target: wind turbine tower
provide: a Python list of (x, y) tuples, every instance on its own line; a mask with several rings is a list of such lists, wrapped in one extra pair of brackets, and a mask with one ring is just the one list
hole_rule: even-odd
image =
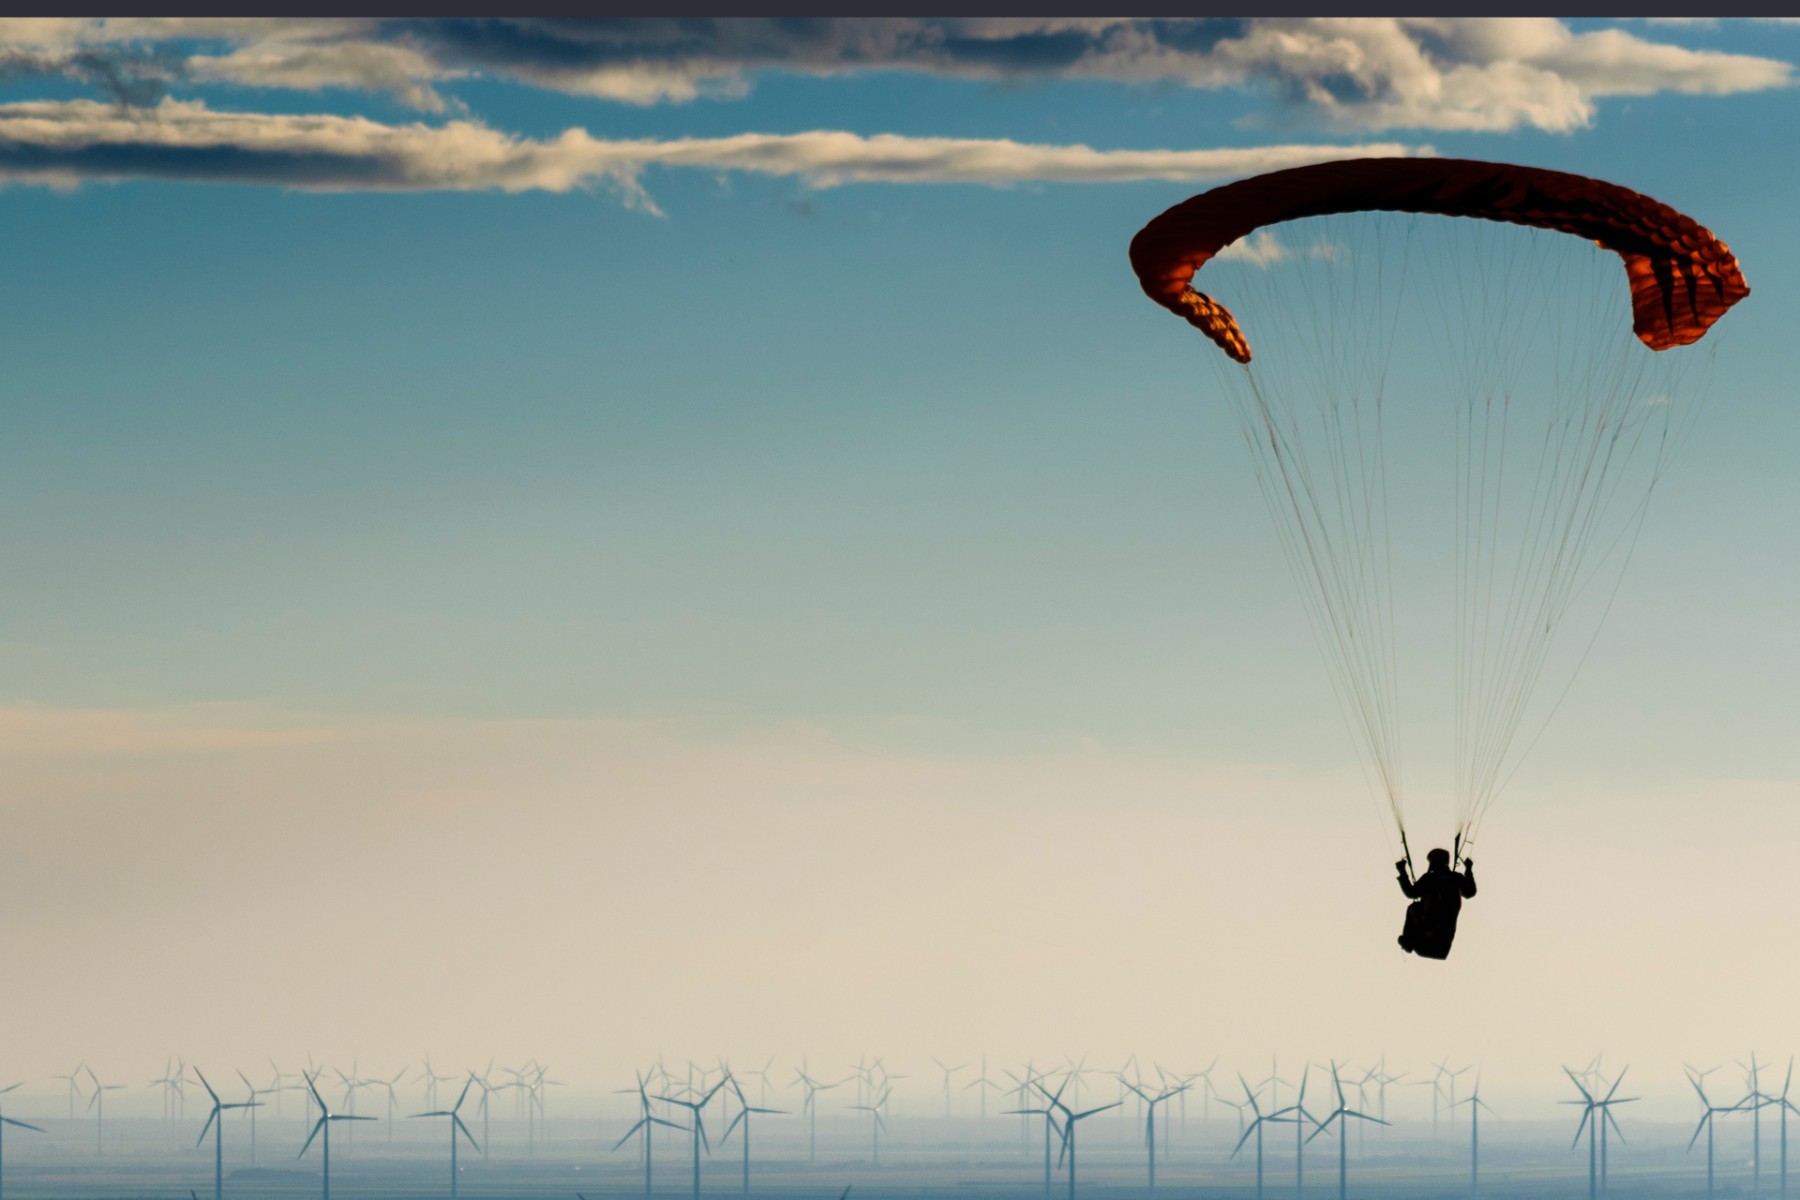
[(1746, 1073), (1748, 1088), (1745, 1098), (1739, 1102), (1739, 1108), (1751, 1112), (1753, 1129), (1752, 1168), (1753, 1175), (1752, 1196), (1760, 1194), (1760, 1140), (1761, 1110), (1774, 1102), (1774, 1098), (1763, 1093), (1760, 1089), (1760, 1066), (1753, 1051), (1748, 1067), (1738, 1064)]
[(808, 1074), (803, 1060), (803, 1066), (797, 1073), (797, 1081), (802, 1083), (804, 1089), (803, 1112), (808, 1118), (809, 1162), (816, 1160), (816, 1123), (817, 1109), (816, 1096), (819, 1092), (840, 1086), (848, 1080), (841, 1080), (830, 1083), (819, 1083)]
[[(643, 1135), (643, 1153), (645, 1176), (645, 1197), (650, 1197), (652, 1188), (653, 1142), (653, 1129), (658, 1125), (686, 1133), (686, 1128), (654, 1115), (651, 1109), (646, 1087), (647, 1077), (642, 1073), (638, 1073), (636, 1090), (640, 1100), (642, 1117), (619, 1140), (611, 1149), (615, 1152), (641, 1130)], [(477, 1085), (481, 1084), (481, 1079), (476, 1077)]]
[(1051, 1137), (1054, 1132), (1060, 1140), (1061, 1131), (1056, 1122), (1054, 1108), (1046, 1107), (1041, 1109), (1029, 1109), (1005, 1110), (1002, 1115), (1042, 1115), (1045, 1119), (1044, 1170), (1044, 1191), (1047, 1198), (1051, 1192), (1052, 1165), (1051, 1148)]
[(196, 1148), (203, 1145), (208, 1129), (213, 1129), (215, 1144), (215, 1200), (222, 1200), (223, 1194), (222, 1145), (223, 1113), (227, 1111), (260, 1107), (260, 1102), (253, 1100), (229, 1104), (224, 1104), (196, 1066), (195, 1073), (213, 1103), (211, 1109), (195, 1144)]
[(103, 1140), (104, 1092), (114, 1090), (123, 1090), (125, 1085), (102, 1085), (90, 1066), (87, 1071), (95, 1089), (87, 1107), (96, 1111), (96, 1155), (103, 1155), (104, 1151)]
[(753, 1114), (772, 1115), (779, 1114), (784, 1111), (749, 1105), (735, 1077), (727, 1075), (727, 1080), (740, 1105), (739, 1111), (728, 1125), (721, 1141), (722, 1146), (741, 1122), (743, 1128), (742, 1193), (746, 1198), (749, 1193), (750, 1151), (750, 1134), (751, 1124), (749, 1117)]
[[(249, 1108), (250, 1132), (250, 1162), (253, 1169), (257, 1164), (257, 1114), (255, 1110), (263, 1105), (259, 1102), (245, 1107)], [(247, 1076), (240, 1070), (238, 1074), (245, 1085), (251, 1101), (256, 1101), (260, 1095), (273, 1094), (279, 1098), (280, 1090), (279, 1081), (273, 1088), (257, 1089)]]
[(1240, 1072), (1239, 1081), (1246, 1096), (1246, 1106), (1252, 1110), (1253, 1118), (1243, 1130), (1231, 1156), (1236, 1157), (1253, 1132), (1256, 1137), (1256, 1200), (1263, 1200), (1264, 1188), (1264, 1142), (1263, 1125), (1270, 1123), (1282, 1123), (1286, 1119), (1273, 1113), (1264, 1114), (1254, 1093)]
[(703, 1123), (703, 1110), (724, 1086), (726, 1079), (722, 1078), (697, 1100), (691, 1100), (662, 1096), (659, 1100), (689, 1109), (693, 1117), (692, 1136), (693, 1164), (693, 1195), (698, 1200), (700, 1192), (700, 1157), (703, 1144), (710, 1151)]
[(68, 1118), (71, 1123), (75, 1120), (75, 1103), (79, 1089), (78, 1081), (81, 1073), (87, 1068), (84, 1059), (73, 1071), (65, 1075), (54, 1075), (53, 1078), (64, 1080), (68, 1083)]
[(330, 1200), (330, 1127), (333, 1122), (344, 1121), (371, 1121), (376, 1118), (347, 1114), (332, 1114), (316, 1087), (317, 1074), (308, 1074), (305, 1080), (313, 1101), (321, 1113), (296, 1158), (303, 1157), (316, 1137), (322, 1135), (322, 1200)]
[(1491, 1114), (1493, 1110), (1479, 1096), (1480, 1076), (1478, 1072), (1474, 1087), (1469, 1097), (1456, 1103), (1469, 1105), (1471, 1109), (1471, 1200), (1478, 1200), (1479, 1192), (1479, 1110), (1486, 1108)]
[(1054, 1096), (1039, 1083), (1038, 1088), (1049, 1100), (1050, 1105), (1062, 1113), (1062, 1138), (1059, 1160), (1066, 1156), (1068, 1164), (1068, 1200), (1074, 1200), (1077, 1176), (1076, 1143), (1076, 1126), (1079, 1121), (1120, 1106), (1118, 1101), (1078, 1112), (1071, 1110), (1059, 1100), (1063, 1088), (1074, 1082), (1079, 1087), (1076, 1071), (1072, 1071)]
[(1296, 1125), (1296, 1198), (1304, 1196), (1304, 1148), (1307, 1140), (1305, 1128), (1306, 1122), (1311, 1121), (1316, 1128), (1321, 1122), (1304, 1106), (1304, 1098), (1310, 1075), (1310, 1063), (1304, 1066), (1295, 1104), (1270, 1114), (1273, 1121), (1289, 1120)]
[(475, 1081), (472, 1071), (460, 1092), (455, 1105), (449, 1110), (430, 1111), (412, 1115), (416, 1118), (449, 1117), (451, 1123), (450, 1140), (451, 1200), (456, 1200), (458, 1193), (459, 1170), (457, 1134), (461, 1133), (479, 1152), (479, 1146), (460, 1117), (459, 1111)]
[(932, 1061), (939, 1067), (943, 1074), (944, 1116), (947, 1122), (951, 1116), (951, 1076), (956, 1072), (966, 1069), (968, 1064), (961, 1064), (954, 1066), (950, 1066), (933, 1057)]
[(980, 1060), (980, 1074), (970, 1082), (962, 1086), (964, 1090), (977, 1089), (980, 1100), (980, 1118), (984, 1123), (987, 1114), (986, 1101), (988, 1090), (1003, 1090), (998, 1083), (989, 1079), (987, 1071), (987, 1057), (984, 1053)]
[(1772, 1099), (1780, 1114), (1780, 1192), (1781, 1200), (1787, 1200), (1788, 1193), (1787, 1114), (1792, 1111), (1800, 1114), (1800, 1111), (1789, 1098), (1789, 1094), (1794, 1068), (1794, 1057), (1790, 1055), (1790, 1061), (1781, 1093)]
[(1156, 1186), (1156, 1106), (1188, 1090), (1191, 1084), (1183, 1083), (1174, 1088), (1165, 1087), (1153, 1096), (1144, 1091), (1137, 1083), (1126, 1081), (1121, 1074), (1121, 1082), (1144, 1102), (1146, 1114), (1145, 1136), (1148, 1153), (1148, 1188), (1153, 1191)]
[(1690, 1139), (1688, 1150), (1691, 1150), (1702, 1129), (1706, 1131), (1708, 1139), (1707, 1166), (1707, 1195), (1709, 1200), (1714, 1196), (1715, 1131), (1714, 1114), (1739, 1111), (1739, 1105), (1718, 1106), (1712, 1105), (1704, 1090), (1702, 1080), (1713, 1068), (1703, 1073), (1687, 1066), (1688, 1080), (1696, 1091), (1704, 1110)]
[(866, 1111), (871, 1114), (872, 1164), (879, 1164), (879, 1134), (885, 1131), (885, 1122), (882, 1111), (890, 1098), (891, 1090), (884, 1085), (879, 1094), (871, 1097), (871, 1102), (867, 1104), (858, 1104), (850, 1106), (855, 1111)]
[(1605, 1180), (1606, 1126), (1610, 1124), (1623, 1141), (1623, 1134), (1610, 1110), (1613, 1104), (1633, 1102), (1637, 1097), (1616, 1098), (1616, 1093), (1628, 1068), (1622, 1069), (1604, 1098), (1597, 1098), (1573, 1071), (1565, 1067), (1565, 1073), (1582, 1094), (1582, 1100), (1563, 1101), (1564, 1104), (1584, 1104), (1584, 1111), (1572, 1145), (1578, 1144), (1584, 1128), (1588, 1134), (1590, 1146), (1590, 1174), (1589, 1197), (1593, 1200)]
[(1316, 1137), (1325, 1132), (1334, 1121), (1338, 1124), (1339, 1154), (1339, 1200), (1347, 1200), (1347, 1154), (1348, 1140), (1347, 1120), (1352, 1118), (1379, 1123), (1381, 1119), (1347, 1108), (1337, 1065), (1333, 1061), (1331, 1068), (1337, 1102), (1336, 1108), (1328, 1114), (1311, 1136)]

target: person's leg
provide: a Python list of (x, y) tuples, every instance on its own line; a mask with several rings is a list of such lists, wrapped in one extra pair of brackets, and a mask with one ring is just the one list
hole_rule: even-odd
[(1423, 923), (1424, 905), (1422, 901), (1413, 901), (1407, 908), (1403, 930), (1398, 940), (1400, 947), (1407, 952), (1413, 952), (1418, 942)]

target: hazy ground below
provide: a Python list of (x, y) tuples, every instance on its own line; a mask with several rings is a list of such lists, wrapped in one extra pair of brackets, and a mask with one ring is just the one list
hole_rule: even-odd
[[(1023, 1125), (1018, 1118), (959, 1119), (889, 1116), (876, 1161), (867, 1120), (835, 1115), (819, 1120), (817, 1154), (809, 1162), (806, 1124), (796, 1115), (759, 1117), (753, 1134), (750, 1192), (763, 1197), (900, 1196), (1045, 1196), (1042, 1124)], [(4, 1195), (12, 1200), (212, 1196), (213, 1146), (195, 1147), (200, 1124), (191, 1111), (186, 1120), (109, 1119), (100, 1156), (92, 1121), (34, 1119), (46, 1133), (6, 1131)], [(462, 1147), (459, 1194), (465, 1198), (643, 1195), (645, 1170), (636, 1142), (611, 1149), (627, 1126), (622, 1120), (560, 1118), (533, 1125), (496, 1118), (489, 1123), (487, 1157)], [(443, 1121), (359, 1123), (352, 1138), (334, 1126), (331, 1191), (342, 1199), (448, 1196), (450, 1155)], [(1469, 1129), (1445, 1124), (1434, 1139), (1430, 1125), (1352, 1131), (1347, 1157), (1349, 1195), (1360, 1197), (1467, 1197), (1471, 1193)], [(1574, 1123), (1482, 1122), (1480, 1196), (1585, 1197), (1588, 1187), (1588, 1146), (1570, 1147)], [(1158, 1131), (1157, 1193), (1207, 1197), (1255, 1197), (1255, 1137), (1232, 1159), (1237, 1120), (1215, 1116), (1210, 1123), (1193, 1118)], [(1609, 1145), (1606, 1195), (1615, 1199), (1705, 1196), (1706, 1140), (1687, 1150), (1691, 1126), (1636, 1124)], [(234, 1197), (310, 1197), (321, 1192), (319, 1145), (297, 1159), (306, 1126), (291, 1114), (259, 1121), (255, 1167), (251, 1165), (248, 1121), (235, 1117), (226, 1123), (225, 1194)], [(1077, 1194), (1095, 1200), (1147, 1194), (1147, 1167), (1141, 1120), (1102, 1114), (1079, 1124)], [(1772, 1120), (1763, 1130), (1761, 1181), (1753, 1177), (1749, 1128), (1723, 1127), (1717, 1148), (1717, 1197), (1782, 1196), (1778, 1129)], [(689, 1135), (659, 1128), (653, 1154), (653, 1194), (672, 1198), (693, 1194), (693, 1157)], [(717, 1145), (724, 1123), (707, 1122), (713, 1151), (701, 1155), (701, 1191), (709, 1196), (738, 1196), (743, 1188), (741, 1132)], [(1273, 1200), (1296, 1196), (1293, 1126), (1269, 1126), (1264, 1146), (1264, 1195)], [(1329, 1132), (1306, 1147), (1304, 1194), (1326, 1200), (1337, 1194), (1338, 1145)], [(1052, 1169), (1051, 1196), (1069, 1196), (1067, 1171)]]

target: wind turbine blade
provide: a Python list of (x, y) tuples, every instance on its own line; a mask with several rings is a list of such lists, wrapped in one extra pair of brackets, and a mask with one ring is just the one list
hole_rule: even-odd
[(322, 1115), (314, 1125), (296, 1158), (303, 1157), (317, 1135), (326, 1126), (327, 1118)]
[(479, 1152), (480, 1148), (478, 1143), (462, 1120), (453, 1111), (450, 1115), (456, 1130), (460, 1130), (467, 1139), (471, 1146)]
[(42, 1133), (44, 1130), (36, 1126), (29, 1123), (11, 1118), (0, 1117), (0, 1122), (20, 1128), (26, 1129)]
[(615, 1144), (611, 1149), (615, 1151), (622, 1146), (634, 1135), (653, 1120), (649, 1117), (644, 1117), (631, 1127)]
[(212, 1126), (215, 1120), (219, 1115), (219, 1108), (217, 1106), (210, 1112), (195, 1143), (196, 1147), (202, 1145), (208, 1131)]

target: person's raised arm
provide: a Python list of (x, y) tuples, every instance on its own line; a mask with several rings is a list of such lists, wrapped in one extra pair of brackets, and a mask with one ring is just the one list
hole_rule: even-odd
[(1474, 897), (1477, 891), (1477, 887), (1473, 871), (1473, 861), (1465, 859), (1463, 865), (1461, 892), (1464, 899)]

